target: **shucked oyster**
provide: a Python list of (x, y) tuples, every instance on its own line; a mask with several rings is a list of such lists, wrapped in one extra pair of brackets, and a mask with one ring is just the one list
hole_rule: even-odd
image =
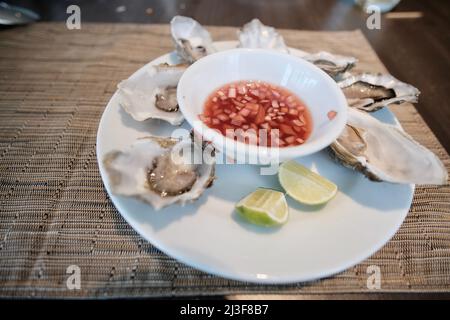
[(385, 181), (395, 183), (434, 184), (446, 184), (448, 176), (447, 170), (436, 155), (415, 141), (408, 135), (401, 130), (394, 126), (382, 123), (367, 113), (349, 108), (347, 125), (344, 131), (330, 147), (330, 152), (339, 162), (364, 174), (370, 179), (376, 181)]
[[(122, 151), (112, 151), (105, 156), (103, 161), (109, 178), (113, 194), (137, 198), (151, 204), (157, 210), (175, 203), (184, 204), (199, 198), (203, 191), (211, 185), (214, 178), (215, 159), (213, 151), (209, 150), (211, 155), (208, 161), (203, 158), (203, 148), (194, 144), (190, 139), (180, 140), (168, 138), (150, 136), (137, 140), (134, 144)], [(206, 148), (212, 148), (209, 144)]]
[(317, 53), (311, 54), (307, 53), (303, 53), (298, 56), (312, 63), (324, 71), (334, 79), (338, 80), (357, 63), (357, 59), (353, 57), (333, 54), (323, 51)]
[[(238, 32), (239, 40), (239, 47), (246, 48), (256, 48), (271, 49), (286, 53), (290, 52), (284, 41), (283, 37), (272, 27), (262, 24), (260, 20), (254, 18), (252, 21), (244, 25), (242, 29)], [(357, 61), (355, 58), (346, 56), (336, 55), (323, 51), (312, 54), (301, 50), (297, 50), (291, 53), (314, 64), (326, 72), (332, 77), (337, 80), (344, 74), (354, 66)]]
[(246, 48), (254, 48), (271, 49), (287, 53), (289, 53), (288, 47), (286, 46), (283, 38), (273, 27), (267, 26), (261, 23), (260, 19), (254, 19), (243, 26), (243, 28), (238, 32), (239, 42), (239, 47)]
[(171, 21), (171, 34), (176, 46), (177, 54), (184, 60), (190, 63), (192, 63), (203, 57), (216, 51), (213, 45), (211, 37), (208, 31), (201, 26), (198, 22), (191, 18), (182, 16), (175, 16)]
[(131, 77), (119, 83), (118, 88), (120, 103), (123, 109), (133, 117), (136, 121), (143, 121), (151, 118), (164, 120), (174, 125), (182, 124), (184, 117), (178, 109), (178, 104), (176, 96), (176, 87), (181, 76), (188, 66), (184, 64), (175, 65), (161, 64), (149, 68), (142, 73)]
[(405, 102), (417, 102), (420, 93), (418, 89), (410, 85), (400, 81), (390, 75), (372, 74), (365, 73), (347, 78), (338, 83), (347, 99), (349, 106), (358, 109), (371, 112), (379, 109), (390, 104)]

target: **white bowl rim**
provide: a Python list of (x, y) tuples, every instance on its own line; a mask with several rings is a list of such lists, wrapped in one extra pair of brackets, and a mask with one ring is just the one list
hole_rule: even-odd
[[(347, 102), (343, 93), (335, 81), (325, 72), (313, 64), (299, 57), (290, 54), (268, 49), (252, 48), (234, 48), (223, 51), (216, 52), (206, 56), (198, 60), (188, 67), (181, 77), (178, 84), (177, 97), (180, 109), (186, 120), (196, 132), (200, 132), (206, 141), (211, 141), (214, 145), (220, 147), (222, 151), (226, 145), (226, 141), (233, 143), (236, 148), (237, 155), (242, 154), (270, 154), (275, 148), (279, 154), (280, 159), (291, 159), (311, 154), (319, 151), (325, 148), (335, 141), (342, 132), (347, 122)], [(210, 63), (223, 57), (237, 53), (244, 54), (264, 54), (279, 58), (281, 57), (290, 60), (294, 63), (299, 64), (319, 74), (328, 85), (327, 87), (335, 91), (338, 98), (334, 103), (338, 112), (338, 116), (332, 121), (336, 121), (334, 134), (329, 133), (322, 136), (313, 143), (306, 141), (305, 143), (297, 146), (280, 147), (276, 148), (260, 146), (232, 140), (204, 124), (201, 120), (198, 119), (196, 114), (192, 113), (185, 105), (183, 96), (185, 91), (183, 88), (188, 87), (187, 79), (190, 74)], [(273, 61), (271, 58), (267, 61)], [(295, 91), (294, 94), (298, 95)]]

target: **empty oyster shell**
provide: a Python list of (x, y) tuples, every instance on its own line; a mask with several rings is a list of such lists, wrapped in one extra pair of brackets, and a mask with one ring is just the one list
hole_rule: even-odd
[(312, 54), (308, 53), (302, 53), (298, 56), (312, 63), (324, 71), (336, 80), (340, 79), (355, 65), (358, 60), (354, 57), (338, 55), (333, 54), (323, 51)]
[(239, 47), (244, 48), (255, 48), (270, 49), (277, 50), (282, 52), (289, 53), (288, 47), (286, 45), (283, 38), (273, 27), (267, 26), (261, 23), (260, 19), (254, 19), (248, 23), (244, 25), (240, 31), (238, 31), (239, 43)]
[(331, 155), (345, 166), (352, 168), (365, 174), (370, 180), (397, 183), (432, 184), (446, 184), (448, 177), (447, 171), (437, 156), (414, 140), (400, 129), (394, 126), (382, 123), (367, 113), (349, 108), (347, 125), (340, 137), (330, 146)]
[(137, 121), (143, 121), (147, 119), (161, 119), (166, 121), (173, 125), (178, 125), (182, 123), (184, 118), (178, 108), (178, 104), (176, 98), (176, 87), (181, 76), (188, 66), (184, 64), (175, 65), (161, 64), (148, 68), (145, 72), (132, 77), (119, 83), (118, 87), (120, 106)]
[(192, 63), (203, 57), (216, 51), (213, 45), (211, 37), (208, 31), (204, 28), (195, 20), (191, 18), (183, 16), (175, 16), (171, 21), (171, 34), (176, 46), (177, 54), (184, 60), (190, 63)]
[(362, 110), (370, 112), (375, 111), (385, 106), (396, 103), (409, 102), (417, 102), (420, 91), (412, 85), (402, 82), (390, 75), (374, 74), (366, 73), (349, 77), (338, 83), (347, 99), (349, 106)]
[[(200, 197), (204, 190), (211, 186), (214, 178), (215, 164), (214, 152), (211, 153), (210, 164), (202, 159), (202, 147), (194, 144), (191, 139), (178, 140), (171, 138), (149, 136), (138, 140), (129, 147), (121, 151), (113, 151), (107, 154), (103, 160), (110, 182), (113, 194), (137, 198), (151, 204), (157, 210), (175, 203), (183, 205)], [(192, 159), (202, 160), (196, 162)]]

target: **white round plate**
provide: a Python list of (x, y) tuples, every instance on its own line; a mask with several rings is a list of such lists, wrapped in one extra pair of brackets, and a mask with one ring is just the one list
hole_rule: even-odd
[[(299, 162), (334, 182), (339, 188), (338, 195), (327, 204), (319, 207), (309, 207), (301, 205), (289, 198), (290, 220), (282, 227), (269, 229), (251, 225), (241, 220), (234, 211), (234, 204), (258, 187), (266, 187), (282, 190), (276, 176), (264, 176), (259, 174), (259, 166), (220, 164), (216, 166), (216, 182), (195, 202), (184, 207), (174, 205), (155, 212), (151, 206), (134, 199), (112, 195), (102, 160), (105, 154), (113, 149), (121, 149), (133, 143), (135, 139), (149, 134), (167, 136), (171, 134), (173, 127), (160, 120), (150, 120), (140, 123), (135, 121), (119, 107), (117, 93), (109, 101), (100, 122), (97, 137), (97, 155), (101, 176), (114, 205), (130, 225), (143, 237), (162, 251), (180, 261), (200, 270), (227, 278), (258, 283), (286, 283), (311, 280), (328, 276), (344, 270), (364, 260), (381, 248), (398, 230), (410, 207), (415, 186), (372, 182), (361, 175), (334, 162), (325, 151), (298, 159)], [(173, 64), (178, 62), (176, 55), (172, 53), (159, 57), (136, 72), (142, 72), (148, 65), (166, 62)], [(373, 115), (382, 121), (399, 124), (391, 112), (385, 109)], [(236, 47), (236, 42), (215, 42), (217, 49), (224, 50)]]

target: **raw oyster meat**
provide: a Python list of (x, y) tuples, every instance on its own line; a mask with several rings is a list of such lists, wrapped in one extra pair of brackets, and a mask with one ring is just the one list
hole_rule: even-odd
[(175, 65), (159, 64), (148, 68), (142, 73), (130, 77), (130, 78), (119, 83), (118, 88), (120, 104), (124, 110), (132, 116), (136, 121), (143, 121), (149, 119), (161, 119), (166, 121), (173, 125), (178, 125), (182, 123), (184, 118), (179, 110), (176, 95), (176, 87), (181, 76), (188, 66), (184, 64)]
[(273, 27), (267, 26), (261, 23), (261, 21), (257, 19), (254, 19), (248, 23), (244, 25), (240, 31), (238, 31), (239, 43), (239, 47), (244, 48), (252, 48), (271, 49), (279, 51), (286, 53), (289, 53), (289, 50), (285, 43), (283, 38)]
[(330, 147), (330, 152), (333, 157), (344, 165), (364, 173), (370, 180), (397, 183), (432, 184), (446, 184), (448, 177), (447, 171), (437, 156), (414, 140), (399, 128), (379, 121), (367, 113), (355, 109), (349, 108), (347, 126), (339, 137)]
[(113, 194), (132, 197), (142, 200), (150, 204), (157, 210), (175, 203), (184, 204), (195, 200), (201, 196), (205, 189), (211, 186), (214, 179), (215, 165), (214, 151), (210, 145), (205, 146), (210, 153), (209, 162), (203, 159), (204, 147), (195, 145), (191, 139), (179, 139), (150, 136), (138, 140), (128, 148), (120, 151), (113, 151), (107, 154), (103, 160), (110, 182)]
[(312, 63), (324, 71), (334, 79), (337, 80), (341, 79), (351, 68), (353, 68), (357, 61), (357, 59), (353, 57), (332, 54), (324, 51), (321, 51), (313, 54), (307, 53), (302, 53), (298, 56)]
[(174, 43), (175, 42), (177, 54), (184, 60), (190, 63), (192, 63), (203, 57), (216, 51), (213, 45), (211, 37), (208, 31), (204, 28), (195, 20), (191, 18), (183, 16), (175, 16), (171, 21), (171, 32)]
[(339, 85), (347, 99), (349, 106), (358, 109), (370, 112), (374, 111), (394, 103), (411, 102), (417, 102), (420, 91), (411, 85), (402, 82), (390, 75), (374, 74), (366, 73), (349, 77), (340, 82)]

